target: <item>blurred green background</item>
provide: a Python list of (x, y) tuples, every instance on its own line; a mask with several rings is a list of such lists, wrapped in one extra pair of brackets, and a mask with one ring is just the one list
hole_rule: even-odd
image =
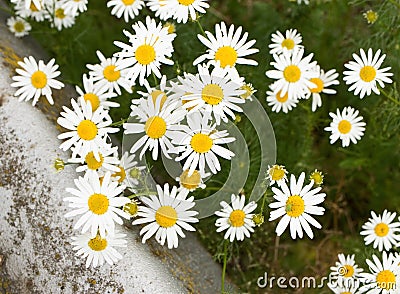
[[(304, 170), (308, 175), (316, 168), (325, 174), (323, 191), (328, 195), (323, 205), (326, 209), (325, 215), (316, 218), (324, 228), (315, 231), (315, 239), (292, 240), (286, 231), (279, 240), (274, 232), (278, 221), (268, 223), (269, 211), (267, 204), (264, 210), (265, 223), (257, 229), (250, 239), (232, 246), (227, 274), (243, 293), (329, 293), (329, 289), (258, 289), (256, 280), (266, 272), (271, 276), (313, 276), (318, 279), (329, 274), (329, 267), (335, 264), (338, 253), (356, 254), (356, 261), (367, 270), (364, 260), (370, 257), (373, 250), (364, 246), (363, 238), (359, 235), (362, 224), (366, 222), (372, 209), (380, 214), (384, 209), (399, 212), (400, 202), (400, 115), (400, 101), (395, 84), (387, 86), (386, 90), (398, 103), (391, 101), (383, 96), (370, 95), (362, 100), (348, 91), (342, 80), (343, 64), (352, 59), (352, 52), (358, 53), (360, 48), (382, 49), (387, 56), (383, 66), (391, 66), (395, 83), (399, 74), (399, 17), (400, 5), (397, 0), (389, 1), (310, 1), (310, 6), (286, 0), (264, 1), (242, 0), (210, 1), (210, 9), (199, 19), (204, 29), (214, 33), (214, 24), (223, 20), (229, 24), (241, 25), (249, 34), (249, 39), (256, 39), (260, 52), (252, 56), (259, 63), (258, 67), (238, 66), (239, 73), (258, 90), (255, 94), (267, 111), (275, 131), (277, 146), (277, 163), (286, 166), (287, 170), (297, 176)], [(340, 74), (340, 85), (336, 87), (337, 95), (322, 95), (323, 107), (312, 113), (310, 100), (299, 103), (297, 108), (287, 114), (272, 112), (265, 102), (268, 85), (272, 82), (265, 77), (266, 70), (271, 69), (268, 46), (271, 34), (277, 30), (283, 31), (295, 27), (302, 35), (306, 53), (314, 53), (314, 59), (326, 71), (334, 67)], [(33, 23), (32, 35), (36, 38), (60, 66), (63, 81), (80, 87), (82, 74), (87, 72), (86, 65), (99, 62), (95, 53), (99, 49), (107, 58), (120, 49), (113, 45), (114, 40), (127, 41), (121, 30), (129, 29), (132, 23), (153, 14), (145, 7), (139, 16), (129, 24), (111, 15), (105, 1), (90, 1), (88, 11), (77, 17), (75, 26), (60, 32), (50, 28), (46, 23)], [(331, 123), (328, 114), (349, 105), (357, 108), (367, 123), (365, 135), (357, 144), (344, 149), (339, 142), (329, 145), (329, 133), (322, 129)], [(197, 23), (190, 22), (186, 24), (175, 24), (177, 36), (174, 42), (174, 66), (162, 68), (162, 73), (171, 78), (184, 71), (195, 73), (192, 61), (206, 50), (196, 36), (200, 31)], [(249, 144), (252, 163), (249, 180), (243, 191), (249, 195), (259, 168), (259, 145), (251, 139), (255, 134), (250, 124), (244, 117), (237, 123)], [(222, 234), (218, 234), (208, 228), (214, 226), (215, 218), (202, 219), (197, 227), (199, 237), (206, 247), (216, 258), (220, 257)], [(139, 96), (125, 93), (116, 99), (122, 107), (112, 111), (113, 120), (128, 117), (131, 99)], [(229, 171), (229, 162), (223, 162), (223, 171), (207, 184), (217, 187)], [(367, 23), (362, 14), (371, 8), (379, 14), (378, 20), (372, 25)], [(196, 197), (204, 197), (213, 192), (207, 189), (196, 194)], [(269, 189), (265, 201), (270, 202), (272, 197)]]

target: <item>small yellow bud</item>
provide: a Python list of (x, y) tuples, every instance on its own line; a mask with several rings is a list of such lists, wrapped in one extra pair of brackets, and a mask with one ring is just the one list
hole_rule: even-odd
[(323, 173), (315, 169), (315, 171), (311, 173), (309, 179), (314, 181), (314, 185), (319, 186), (321, 186), (323, 183), (324, 177)]
[(126, 206), (123, 207), (123, 211), (131, 215), (131, 217), (133, 217), (137, 214), (138, 210), (138, 206), (136, 201), (135, 200), (131, 200), (131, 202), (124, 205)]
[(61, 159), (60, 158), (56, 158), (54, 164), (54, 168), (58, 171), (59, 171), (63, 170), (65, 166), (65, 162)]
[(368, 24), (372, 24), (375, 23), (378, 18), (378, 13), (372, 10), (368, 10), (367, 12), (363, 13), (364, 18), (367, 20)]
[(129, 173), (130, 177), (133, 178), (137, 179), (139, 178), (141, 174), (139, 169), (137, 168), (132, 168)]
[(251, 83), (244, 83), (240, 88), (240, 90), (245, 90), (245, 92), (239, 96), (243, 99), (251, 99), (251, 96), (258, 90), (255, 90)]
[(257, 226), (261, 226), (264, 222), (264, 216), (260, 213), (256, 214), (255, 214), (252, 219), (255, 225)]

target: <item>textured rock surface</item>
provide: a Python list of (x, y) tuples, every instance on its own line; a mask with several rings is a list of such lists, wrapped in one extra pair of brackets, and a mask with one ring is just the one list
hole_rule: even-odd
[(54, 159), (63, 155), (56, 137), (58, 133), (54, 122), (59, 112), (59, 108), (69, 96), (65, 95), (65, 91), (59, 91), (56, 95), (56, 106), (50, 106), (44, 99), (39, 101), (38, 107), (34, 108), (28, 103), (19, 103), (13, 95), (15, 90), (9, 87), (16, 63), (19, 57), (31, 55), (41, 58), (40, 50), (31, 41), (15, 39), (5, 28), (5, 15), (0, 13), (0, 188), (0, 293), (178, 293), (217, 293), (220, 281), (220, 268), (198, 242), (192, 233), (183, 241), (178, 249), (171, 251), (161, 248), (155, 241), (145, 245), (141, 244), (137, 229), (120, 228), (128, 235), (128, 247), (120, 250), (125, 259), (113, 266), (105, 266), (99, 269), (86, 269), (82, 260), (74, 256), (70, 242), (74, 220), (63, 217), (67, 210), (66, 204), (62, 202), (66, 187), (73, 187), (73, 179), (77, 176), (71, 168), (57, 173), (53, 167)]

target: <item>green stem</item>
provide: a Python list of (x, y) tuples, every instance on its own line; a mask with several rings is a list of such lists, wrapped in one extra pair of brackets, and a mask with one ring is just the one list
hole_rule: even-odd
[(117, 127), (121, 126), (126, 122), (127, 122), (128, 119), (121, 119), (121, 120), (117, 122), (113, 122), (113, 123), (109, 125), (110, 127), (117, 126)]
[(137, 193), (132, 195), (127, 198), (131, 198), (129, 199), (133, 198), (143, 196), (158, 195), (157, 194), (156, 192), (143, 192), (141, 193)]
[(392, 97), (385, 91), (381, 88), (379, 89), (382, 94), (387, 98), (393, 102), (398, 105), (400, 105), (400, 101), (399, 101)]
[(265, 192), (263, 196), (262, 205), (261, 206), (260, 213), (263, 214), (264, 207), (265, 205), (265, 201), (267, 197), (267, 192)]
[(8, 9), (5, 8), (0, 6), (0, 11), (2, 11), (6, 13), (14, 16), (15, 14), (12, 10)]
[(205, 31), (204, 30), (198, 19), (196, 19), (196, 22), (198, 26), (199, 27), (202, 34), (202, 35), (206, 37)]
[(224, 244), (223, 259), (223, 264), (221, 280), (221, 293), (224, 293), (225, 291), (225, 277), (227, 262), (228, 244), (228, 240), (224, 240)]

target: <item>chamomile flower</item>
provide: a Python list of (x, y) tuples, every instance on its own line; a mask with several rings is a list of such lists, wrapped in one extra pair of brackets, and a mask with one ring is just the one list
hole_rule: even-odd
[(288, 92), (288, 99), (293, 100), (303, 98), (311, 91), (308, 89), (315, 87), (314, 83), (310, 82), (310, 78), (316, 78), (319, 74), (311, 69), (316, 65), (315, 61), (311, 61), (313, 55), (312, 53), (303, 58), (304, 51), (301, 47), (300, 49), (294, 49), (291, 55), (288, 51), (286, 51), (279, 55), (273, 53), (274, 62), (270, 62), (275, 68), (275, 70), (270, 70), (266, 72), (267, 77), (278, 80), (273, 85), (274, 93), (280, 92), (281, 98)]
[[(30, 6), (26, 8), (24, 1), (20, 1), (15, 7), (15, 11), (16, 15), (21, 16), (19, 17), (26, 18), (31, 17), (34, 21), (39, 22), (41, 22), (47, 19), (51, 18), (51, 16), (47, 9), (38, 9), (34, 4), (34, 2), (31, 2)], [(46, 2), (43, 3), (46, 5)]]
[(10, 2), (18, 4), (20, 3), (23, 4), (26, 9), (27, 9), (32, 5), (33, 5), (39, 10), (43, 9), (42, 8), (42, 1), (40, 0), (13, 0)]
[(178, 235), (183, 238), (185, 238), (185, 234), (183, 233), (182, 229), (189, 231), (196, 231), (189, 223), (197, 223), (198, 219), (194, 217), (199, 213), (196, 211), (190, 210), (195, 206), (194, 196), (187, 198), (187, 192), (181, 189), (180, 193), (175, 185), (170, 192), (169, 185), (165, 183), (164, 189), (157, 185), (157, 190), (158, 196), (154, 195), (150, 195), (149, 197), (140, 197), (140, 200), (147, 206), (140, 206), (137, 214), (137, 218), (133, 221), (133, 225), (149, 223), (140, 230), (140, 235), (143, 235), (142, 242), (145, 243), (147, 239), (148, 239), (155, 234), (155, 238), (160, 245), (164, 245), (166, 240), (169, 249), (176, 248), (178, 247)]
[(350, 145), (350, 141), (355, 144), (359, 141), (364, 134), (366, 123), (362, 121), (363, 117), (359, 116), (359, 111), (349, 106), (344, 108), (341, 113), (338, 108), (336, 114), (331, 112), (329, 114), (333, 119), (329, 127), (325, 127), (324, 130), (332, 133), (330, 136), (330, 144), (332, 144), (339, 139), (343, 140), (342, 141), (342, 147), (346, 147)]
[(360, 277), (360, 273), (364, 270), (361, 268), (359, 268), (354, 259), (354, 254), (345, 256), (344, 254), (338, 254), (339, 261), (335, 263), (335, 266), (330, 267), (331, 273), (330, 277), (336, 280), (336, 283), (340, 285), (350, 285), (350, 283), (354, 283)]
[(372, 10), (369, 10), (363, 13), (363, 17), (367, 20), (368, 24), (374, 24), (377, 20), (379, 16), (380, 15), (376, 12)]
[(269, 221), (282, 217), (275, 230), (278, 236), (282, 235), (282, 234), (289, 224), (290, 226), (290, 232), (292, 239), (296, 239), (296, 237), (303, 238), (303, 229), (312, 240), (314, 235), (309, 223), (320, 230), (321, 226), (311, 215), (323, 215), (325, 210), (323, 207), (317, 206), (325, 200), (326, 193), (318, 193), (321, 191), (321, 187), (313, 188), (313, 181), (309, 184), (303, 187), (305, 177), (305, 173), (302, 172), (297, 182), (294, 175), (292, 173), (290, 180), (290, 188), (284, 181), (279, 189), (275, 187), (271, 187), (274, 194), (274, 198), (278, 201), (268, 204), (270, 208), (276, 210), (271, 211)]
[(245, 236), (250, 239), (250, 233), (253, 233), (254, 231), (255, 224), (252, 219), (253, 217), (253, 212), (256, 208), (257, 204), (253, 201), (245, 205), (245, 195), (240, 196), (232, 194), (231, 197), (231, 205), (230, 205), (224, 201), (220, 202), (222, 209), (214, 213), (221, 218), (216, 219), (215, 225), (217, 228), (217, 232), (227, 230), (224, 236), (224, 239), (229, 239), (232, 243), (235, 239), (239, 241), (243, 241)]
[(160, 145), (162, 153), (168, 158), (170, 158), (168, 151), (173, 147), (170, 141), (170, 139), (174, 137), (176, 132), (179, 128), (178, 124), (185, 117), (186, 111), (182, 108), (177, 108), (177, 102), (170, 103), (162, 108), (161, 107), (162, 95), (159, 95), (155, 103), (150, 95), (147, 99), (142, 98), (135, 104), (131, 106), (132, 111), (130, 115), (138, 118), (140, 122), (129, 122), (124, 124), (124, 135), (145, 133), (144, 135), (134, 143), (130, 150), (132, 154), (142, 148), (139, 157), (141, 159), (148, 148), (152, 153), (152, 157), (155, 161), (158, 157)]
[(134, 160), (135, 156), (134, 154), (129, 154), (129, 152), (124, 152), (120, 160), (117, 172), (111, 175), (113, 179), (126, 186), (133, 192), (136, 190), (132, 189), (137, 186), (139, 182), (138, 181), (138, 176), (140, 176), (140, 172), (145, 169), (145, 166), (138, 166), (138, 162)]
[(392, 80), (388, 77), (393, 76), (393, 73), (388, 72), (392, 67), (380, 68), (386, 56), (386, 54), (381, 55), (381, 50), (379, 49), (374, 55), (372, 50), (370, 47), (366, 55), (363, 49), (360, 49), (360, 56), (354, 53), (353, 54), (354, 61), (349, 62), (344, 65), (349, 70), (342, 73), (346, 76), (343, 78), (347, 85), (351, 85), (348, 90), (350, 92), (354, 90), (354, 95), (359, 95), (361, 99), (365, 96), (369, 96), (373, 92), (379, 95), (380, 93), (377, 84), (384, 89), (385, 83), (392, 83)]
[(168, 0), (147, 0), (146, 2), (147, 8), (148, 6), (151, 11), (155, 12), (155, 17), (159, 18), (159, 19), (164, 21), (172, 17), (174, 11), (168, 8), (167, 4)]
[(361, 235), (365, 236), (364, 240), (366, 245), (373, 243), (373, 248), (378, 248), (379, 251), (389, 251), (392, 247), (396, 247), (397, 244), (400, 240), (400, 236), (398, 233), (400, 230), (400, 222), (393, 222), (396, 216), (395, 212), (392, 213), (385, 210), (382, 215), (378, 215), (373, 211), (371, 211), (371, 217), (362, 227), (363, 231), (360, 232)]
[(120, 162), (117, 155), (118, 147), (113, 147), (105, 149), (100, 149), (99, 154), (101, 160), (97, 160), (93, 151), (89, 151), (88, 153), (83, 156), (79, 156), (79, 152), (73, 152), (78, 154), (78, 156), (74, 158), (70, 158), (67, 162), (73, 163), (77, 163), (82, 164), (76, 168), (76, 172), (98, 172), (100, 176), (103, 176), (106, 171), (114, 172), (118, 172), (119, 170), (118, 166)]
[(161, 79), (160, 83), (158, 87), (151, 87), (147, 80), (144, 81), (144, 85), (146, 88), (147, 92), (137, 91), (138, 94), (142, 95), (142, 97), (146, 98), (146, 99), (150, 97), (153, 101), (154, 105), (155, 104), (157, 99), (160, 95), (162, 96), (160, 104), (160, 108), (162, 109), (165, 103), (170, 97), (168, 96), (172, 88), (167, 85), (167, 78), (164, 74)]
[(328, 283), (327, 286), (336, 294), (356, 294), (358, 289), (359, 283), (359, 281), (353, 281), (355, 282), (349, 285), (339, 285), (336, 283)]
[(203, 181), (204, 178), (209, 176), (211, 174), (207, 173), (201, 173), (200, 171), (196, 170), (190, 175), (189, 174), (189, 170), (188, 169), (184, 170), (183, 170), (180, 176), (175, 179), (180, 183), (180, 188), (178, 189), (183, 189), (189, 191), (187, 192), (191, 192), (199, 188), (204, 189), (206, 186)]
[(310, 88), (310, 92), (305, 97), (307, 100), (312, 95), (312, 111), (315, 112), (317, 108), (322, 106), (322, 101), (320, 93), (329, 94), (336, 94), (336, 90), (327, 88), (332, 85), (339, 85), (339, 81), (337, 79), (339, 75), (334, 68), (326, 72), (317, 65), (316, 67), (311, 70), (316, 71), (319, 75), (318, 77), (312, 78), (309, 80), (316, 85), (314, 87)]
[(216, 24), (215, 27), (216, 36), (207, 31), (205, 33), (207, 38), (199, 34), (197, 35), (200, 41), (209, 48), (206, 54), (202, 55), (194, 60), (193, 64), (196, 65), (207, 59), (216, 62), (218, 62), (223, 69), (227, 66), (233, 67), (237, 64), (258, 65), (257, 61), (245, 58), (244, 57), (258, 52), (259, 50), (255, 48), (250, 48), (257, 42), (254, 40), (247, 41), (248, 33), (246, 32), (242, 36), (242, 27), (240, 26), (236, 31), (233, 24), (227, 29), (225, 22), (221, 22), (221, 24)]
[(290, 29), (285, 31), (285, 37), (280, 31), (276, 31), (276, 33), (273, 33), (271, 37), (271, 44), (269, 44), (270, 52), (270, 54), (280, 54), (284, 52), (285, 51), (290, 53), (291, 54), (294, 50), (299, 49), (304, 47), (301, 45), (302, 41), (302, 37), (300, 33), (298, 33), (296, 29)]
[(198, 65), (198, 74), (195, 75), (189, 74), (183, 78), (179, 77), (181, 92), (190, 93), (182, 98), (186, 101), (183, 106), (187, 109), (190, 109), (189, 113), (193, 113), (199, 110), (206, 113), (214, 115), (217, 125), (220, 125), (221, 121), (228, 122), (228, 114), (234, 121), (235, 115), (233, 111), (242, 112), (242, 109), (235, 104), (239, 104), (245, 103), (244, 99), (240, 98), (240, 95), (245, 91), (240, 89), (243, 84), (243, 78), (237, 77), (230, 67), (220, 68), (217, 63), (210, 73), (208, 65)]
[(205, 168), (206, 164), (213, 174), (215, 174), (222, 169), (221, 168), (217, 155), (225, 159), (230, 160), (236, 154), (220, 145), (233, 142), (236, 139), (232, 137), (226, 137), (230, 135), (226, 130), (220, 131), (216, 130), (216, 124), (210, 125), (208, 116), (201, 117), (201, 114), (197, 113), (192, 114), (187, 116), (187, 126), (182, 126), (183, 132), (178, 134), (173, 140), (172, 143), (178, 147), (171, 149), (171, 153), (182, 153), (174, 159), (177, 161), (187, 158), (183, 166), (183, 170), (189, 169), (188, 175), (191, 176), (197, 168), (201, 173), (205, 173)]
[(384, 251), (382, 255), (382, 261), (375, 255), (372, 256), (372, 260), (367, 259), (366, 262), (369, 267), (371, 273), (361, 273), (362, 280), (363, 284), (359, 289), (357, 293), (392, 294), (397, 294), (400, 286), (400, 274), (399, 259), (397, 258), (391, 253), (388, 254)]
[(314, 181), (314, 185), (317, 186), (321, 186), (323, 184), (324, 180), (324, 174), (316, 169), (310, 174), (309, 179), (310, 181)]
[(287, 174), (288, 172), (283, 165), (276, 165), (269, 166), (271, 165), (268, 165), (267, 176), (270, 181), (270, 185), (277, 183), (279, 187), (280, 186), (287, 181)]
[(166, 0), (166, 9), (171, 10), (171, 14), (175, 20), (179, 23), (185, 23), (189, 20), (189, 15), (192, 20), (196, 20), (198, 13), (206, 13), (205, 9), (209, 8), (208, 0)]
[(117, 96), (117, 94), (113, 92), (108, 92), (109, 89), (107, 85), (103, 85), (101, 88), (99, 83), (94, 83), (93, 77), (87, 77), (86, 73), (83, 76), (83, 90), (76, 86), (76, 90), (79, 95), (86, 101), (90, 101), (92, 107), (92, 111), (96, 111), (99, 106), (101, 106), (105, 109), (109, 109), (111, 107), (120, 107), (119, 103), (110, 101), (107, 100)]
[(144, 4), (143, 0), (111, 0), (107, 2), (107, 7), (113, 7), (111, 11), (111, 15), (115, 15), (116, 17), (121, 18), (123, 14), (125, 22), (128, 22), (133, 19), (138, 15), (139, 15), (139, 11), (143, 8)]
[(54, 26), (60, 31), (64, 28), (68, 28), (73, 26), (75, 22), (75, 17), (71, 14), (66, 13), (61, 2), (56, 2), (54, 10), (53, 18), (53, 22), (52, 26)]
[(11, 17), (7, 19), (7, 25), (9, 29), (15, 36), (19, 38), (24, 36), (29, 35), (29, 32), (31, 29), (32, 28), (30, 24), (22, 18), (17, 16), (18, 17)]
[(133, 84), (138, 77), (140, 85), (144, 85), (144, 81), (152, 72), (159, 78), (161, 78), (160, 68), (161, 64), (173, 65), (173, 60), (169, 58), (172, 56), (173, 49), (172, 42), (176, 36), (176, 34), (169, 34), (167, 29), (160, 23), (157, 24), (155, 20), (148, 17), (146, 17), (146, 24), (144, 24), (140, 21), (131, 26), (134, 31), (134, 35), (127, 31), (123, 32), (129, 39), (130, 45), (124, 43), (119, 41), (115, 41), (114, 44), (123, 50), (114, 54), (115, 56), (120, 57), (118, 64), (118, 69), (127, 69), (127, 77)]
[(68, 130), (68, 131), (58, 135), (58, 139), (68, 139), (60, 145), (60, 149), (65, 151), (73, 147), (72, 157), (77, 157), (78, 153), (82, 157), (87, 155), (92, 150), (97, 161), (101, 160), (99, 151), (103, 149), (107, 149), (109, 144), (106, 143), (106, 138), (109, 133), (114, 133), (119, 131), (119, 129), (110, 127), (112, 121), (107, 111), (106, 111), (100, 106), (96, 111), (92, 112), (91, 102), (86, 102), (81, 97), (79, 105), (74, 99), (71, 99), (72, 110), (64, 106), (63, 107), (64, 112), (60, 113), (61, 116), (56, 120), (58, 124)]
[(88, 0), (65, 0), (63, 1), (62, 2), (62, 6), (61, 6), (66, 14), (74, 16), (74, 17), (79, 15), (79, 13), (81, 13), (87, 10), (87, 8)]
[(101, 63), (93, 65), (89, 64), (86, 65), (89, 70), (90, 70), (89, 74), (93, 79), (96, 85), (100, 88), (106, 87), (108, 92), (112, 92), (115, 91), (119, 95), (121, 95), (121, 91), (120, 87), (124, 88), (127, 92), (132, 93), (131, 85), (126, 76), (125, 71), (117, 69), (117, 57), (106, 58), (98, 49), (96, 53)]
[(46, 97), (47, 101), (53, 106), (54, 102), (52, 96), (52, 88), (57, 89), (61, 89), (65, 85), (61, 82), (54, 79), (60, 75), (60, 71), (57, 70), (59, 66), (55, 62), (55, 58), (51, 59), (46, 65), (41, 59), (37, 63), (33, 56), (25, 57), (23, 61), (19, 61), (17, 64), (23, 68), (16, 68), (17, 75), (12, 77), (14, 81), (10, 86), (19, 88), (14, 95), (19, 97), (19, 101), (28, 101), (32, 99), (32, 105), (34, 106), (42, 95)]
[(273, 85), (269, 85), (270, 90), (266, 92), (268, 105), (272, 107), (272, 111), (279, 113), (281, 110), (285, 113), (287, 113), (297, 106), (297, 105), (299, 101), (296, 99), (289, 99), (288, 95), (288, 91), (285, 95), (281, 96), (281, 90), (274, 94), (274, 89)]
[(69, 202), (69, 207), (73, 209), (64, 216), (69, 217), (80, 216), (79, 220), (74, 224), (74, 229), (78, 229), (82, 227), (81, 234), (89, 231), (92, 238), (96, 236), (98, 232), (103, 238), (109, 235), (114, 235), (115, 222), (121, 225), (123, 224), (122, 218), (128, 219), (131, 217), (120, 208), (131, 201), (127, 197), (119, 196), (124, 191), (125, 187), (110, 179), (112, 173), (106, 172), (101, 182), (97, 173), (86, 173), (84, 176), (74, 180), (76, 188), (67, 188), (66, 191), (74, 196), (66, 197), (62, 200)]
[(252, 95), (257, 91), (253, 86), (251, 83), (243, 83), (241, 87), (240, 86), (240, 90), (244, 90), (245, 92), (239, 96), (243, 99), (250, 99), (248, 100), (252, 101)]
[(73, 250), (76, 251), (76, 255), (84, 259), (86, 258), (86, 268), (90, 267), (91, 264), (94, 269), (98, 266), (102, 266), (105, 262), (111, 265), (117, 262), (123, 258), (121, 254), (114, 247), (127, 247), (127, 241), (125, 240), (126, 234), (119, 233), (116, 231), (114, 235), (107, 234), (102, 237), (98, 234), (94, 237), (88, 233), (72, 237)]

